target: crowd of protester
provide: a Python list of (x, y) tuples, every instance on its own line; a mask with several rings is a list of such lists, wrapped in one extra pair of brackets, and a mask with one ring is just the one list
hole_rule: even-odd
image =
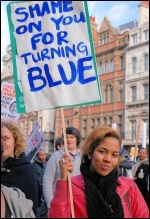
[[(139, 148), (138, 153), (138, 161), (133, 165), (126, 159), (122, 147), (122, 139), (117, 131), (109, 127), (97, 127), (87, 136), (83, 145), (81, 145), (81, 135), (79, 130), (75, 127), (66, 127), (66, 142), (64, 142), (64, 136), (58, 136), (55, 141), (54, 150), (53, 154), (47, 159), (47, 154), (42, 146), (38, 151), (32, 163), (28, 158), (25, 153), (27, 149), (27, 143), (25, 135), (19, 124), (11, 120), (3, 120), (1, 123), (1, 218), (71, 218), (69, 217), (85, 218), (149, 218), (149, 167), (148, 150), (145, 148)], [(71, 183), (72, 193), (72, 197), (68, 185), (69, 177)]]

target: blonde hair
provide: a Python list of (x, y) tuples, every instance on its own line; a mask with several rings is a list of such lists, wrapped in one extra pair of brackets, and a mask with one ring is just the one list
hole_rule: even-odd
[(26, 137), (18, 122), (17, 122), (10, 120), (1, 120), (1, 130), (3, 126), (4, 127), (5, 127), (9, 129), (13, 136), (15, 140), (14, 153), (15, 157), (19, 157), (21, 153), (23, 153), (26, 149), (27, 148), (26, 141)]
[(96, 127), (88, 136), (86, 139), (86, 140), (82, 148), (82, 152), (83, 156), (86, 155), (92, 155), (95, 148), (102, 142), (104, 138), (108, 137), (112, 137), (117, 139), (120, 145), (120, 150), (121, 148), (121, 146), (122, 140), (118, 132), (112, 128), (103, 126), (99, 126), (101, 127)]

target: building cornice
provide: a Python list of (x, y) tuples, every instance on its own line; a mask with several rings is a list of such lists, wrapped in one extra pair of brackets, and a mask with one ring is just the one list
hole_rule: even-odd
[(127, 46), (127, 51), (128, 51), (141, 47), (149, 45), (149, 41), (145, 41), (145, 42), (138, 44), (128, 47)]

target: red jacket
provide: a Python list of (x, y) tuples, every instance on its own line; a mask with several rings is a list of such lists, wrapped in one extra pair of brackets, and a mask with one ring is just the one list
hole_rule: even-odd
[[(128, 192), (129, 197), (132, 208), (133, 218), (149, 218), (149, 211), (143, 197), (140, 192), (138, 188), (132, 179), (125, 177), (122, 176), (118, 178), (119, 185), (117, 188), (117, 192), (122, 200), (122, 204), (124, 209), (124, 214), (125, 218), (131, 218), (130, 212), (127, 204), (124, 197), (125, 193)], [(71, 218), (71, 212), (70, 208), (69, 197), (67, 181), (65, 180), (58, 180), (56, 186), (56, 190), (55, 195), (51, 202), (50, 208), (48, 212), (48, 218)], [(86, 207), (86, 200), (84, 192), (84, 180), (82, 174), (71, 178), (72, 184), (73, 202), (74, 204), (75, 218), (88, 218)]]

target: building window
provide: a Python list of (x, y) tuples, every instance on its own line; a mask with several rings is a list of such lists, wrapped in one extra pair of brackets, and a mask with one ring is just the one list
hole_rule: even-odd
[(92, 121), (91, 128), (94, 129), (95, 127), (95, 119), (92, 119)]
[(120, 68), (121, 70), (124, 69), (124, 57), (122, 55), (120, 58)]
[(113, 89), (112, 85), (107, 85), (105, 89), (105, 103), (107, 103), (110, 102), (108, 103), (113, 102)]
[(123, 82), (120, 82), (119, 85), (119, 100), (121, 101), (125, 100), (124, 99), (123, 92), (124, 94), (123, 89)]
[(113, 123), (112, 117), (109, 117), (109, 123), (112, 127), (112, 121)]
[(123, 119), (122, 115), (119, 115), (118, 118), (118, 122), (119, 124), (122, 123), (122, 117)]
[(133, 103), (135, 101), (137, 101), (137, 88), (138, 87), (134, 86), (130, 89), (132, 89), (132, 99)]
[(109, 41), (109, 31), (107, 31), (100, 34), (100, 45), (104, 45), (108, 43)]
[(109, 102), (108, 101), (108, 88), (106, 88), (105, 91), (105, 103)]
[(136, 121), (134, 120), (135, 121), (131, 121), (131, 138), (132, 140), (136, 139)]
[(110, 90), (110, 102), (113, 102), (113, 87), (111, 85)]
[(105, 61), (105, 73), (108, 73), (108, 63), (109, 62)]
[(108, 118), (104, 117), (104, 125), (107, 125), (107, 119)]
[(149, 29), (144, 31), (145, 36), (145, 40), (149, 40)]
[(145, 70), (145, 71), (149, 71), (149, 54), (145, 54), (144, 58)]
[(132, 60), (133, 66), (133, 73), (136, 73), (137, 69), (137, 58), (135, 56)]
[(144, 100), (149, 100), (149, 84), (148, 83), (143, 85), (144, 87)]
[(149, 120), (147, 119), (142, 121), (146, 123), (146, 136), (149, 140)]
[(115, 60), (111, 59), (110, 64), (110, 72), (113, 72), (114, 70), (114, 61)]
[(102, 75), (102, 61), (100, 64), (100, 75)]
[(137, 44), (137, 34), (134, 34), (133, 36), (132, 34), (133, 44)]
[(122, 115), (118, 115), (118, 129), (119, 133), (123, 139), (124, 136), (123, 135), (123, 123), (122, 125), (123, 121), (123, 116)]
[(101, 119), (97, 118), (97, 126), (101, 125), (100, 124), (100, 120)]

